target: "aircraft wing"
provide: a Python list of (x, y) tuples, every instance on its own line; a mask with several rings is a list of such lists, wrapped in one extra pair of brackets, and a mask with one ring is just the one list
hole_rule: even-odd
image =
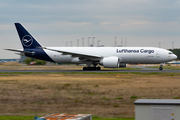
[(22, 50), (10, 49), (3, 49), (5, 50), (17, 52), (19, 52), (23, 54), (27, 53), (28, 54), (34, 54), (36, 52), (30, 52)]
[(44, 47), (42, 47), (42, 48), (53, 51), (59, 52), (63, 54), (64, 55), (72, 55), (72, 57), (80, 57), (78, 58), (82, 60), (85, 59), (102, 59), (103, 57), (99, 55), (95, 55), (83, 53), (74, 52), (70, 51), (67, 51), (55, 49)]

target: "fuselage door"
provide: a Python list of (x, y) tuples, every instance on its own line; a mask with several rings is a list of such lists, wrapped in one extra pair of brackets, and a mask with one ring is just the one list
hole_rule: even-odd
[(160, 58), (160, 51), (157, 51), (156, 54), (156, 58)]

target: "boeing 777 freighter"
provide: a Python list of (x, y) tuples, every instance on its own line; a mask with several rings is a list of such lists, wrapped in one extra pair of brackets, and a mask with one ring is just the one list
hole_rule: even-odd
[(58, 63), (69, 63), (82, 64), (86, 64), (87, 66), (82, 68), (84, 69), (82, 70), (100, 70), (101, 68), (96, 65), (101, 65), (105, 68), (113, 68), (126, 67), (126, 64), (131, 63), (138, 64), (136, 63), (145, 64), (157, 64), (161, 63), (159, 69), (159, 70), (163, 70), (163, 64), (166, 62), (173, 60), (177, 58), (177, 56), (170, 51), (169, 51), (165, 49), (152, 47), (42, 47), (26, 29), (19, 23), (15, 23), (15, 26), (19, 35), (19, 37), (23, 47), (23, 49), (15, 50), (17, 49), (5, 49), (8, 50), (18, 52), (22, 55), (26, 55), (25, 56), (43, 60)]

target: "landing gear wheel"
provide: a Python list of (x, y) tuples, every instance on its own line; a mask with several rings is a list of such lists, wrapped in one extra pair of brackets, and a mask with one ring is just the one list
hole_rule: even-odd
[(96, 70), (96, 67), (88, 67), (88, 70)]
[(86, 69), (87, 71), (87, 67), (83, 67), (84, 72)]
[(83, 69), (84, 71), (89, 70), (101, 70), (101, 67), (83, 67)]
[(92, 67), (92, 70), (96, 70), (96, 67)]
[(101, 70), (101, 67), (96, 67), (96, 70)]
[(159, 70), (163, 70), (163, 65), (161, 64), (159, 68)]
[(160, 67), (159, 70), (163, 70), (163, 67)]

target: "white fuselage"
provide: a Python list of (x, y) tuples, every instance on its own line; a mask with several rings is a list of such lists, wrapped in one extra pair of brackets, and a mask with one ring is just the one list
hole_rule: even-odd
[[(80, 53), (86, 55), (97, 55), (102, 57), (103, 58), (108, 57), (115, 56), (119, 58), (121, 63), (134, 63), (149, 64), (162, 63), (167, 62), (173, 60), (177, 58), (177, 56), (171, 52), (165, 49), (152, 47), (46, 47), (50, 49), (64, 51), (76, 53)], [(70, 55), (65, 55), (61, 53), (45, 49), (44, 50), (50, 58), (54, 61), (58, 63), (82, 63), (82, 62), (78, 57)], [(92, 58), (95, 60), (98, 58)]]

